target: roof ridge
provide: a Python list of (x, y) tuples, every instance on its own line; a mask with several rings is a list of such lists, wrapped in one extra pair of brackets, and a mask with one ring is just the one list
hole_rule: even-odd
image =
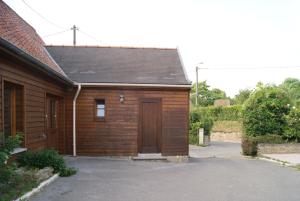
[(108, 46), (92, 45), (75, 45), (77, 46), (69, 45), (45, 45), (45, 47), (64, 47), (81, 48), (118, 48), (123, 49), (121, 48), (126, 49), (150, 49), (167, 50), (175, 50), (178, 48), (174, 47), (175, 48), (167, 47), (146, 47), (130, 46)]

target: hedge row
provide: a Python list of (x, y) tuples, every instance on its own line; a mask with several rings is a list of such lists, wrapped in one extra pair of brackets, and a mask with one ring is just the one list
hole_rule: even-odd
[(191, 114), (191, 121), (193, 121), (193, 119), (198, 118), (199, 120), (199, 116), (204, 116), (212, 118), (215, 121), (237, 121), (241, 120), (242, 116), (242, 106), (240, 105), (233, 105), (235, 106), (216, 107), (212, 106), (204, 107), (198, 107), (192, 110), (190, 116)]

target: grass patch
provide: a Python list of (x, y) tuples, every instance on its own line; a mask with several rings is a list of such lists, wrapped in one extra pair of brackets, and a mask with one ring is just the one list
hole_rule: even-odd
[(300, 170), (300, 165), (297, 165), (296, 168), (299, 172)]
[(214, 132), (242, 132), (243, 128), (242, 127), (242, 122), (238, 121), (215, 121), (213, 125), (212, 130)]

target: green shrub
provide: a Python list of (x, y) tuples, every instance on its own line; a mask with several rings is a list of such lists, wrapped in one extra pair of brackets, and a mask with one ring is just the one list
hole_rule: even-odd
[(4, 166), (5, 166), (5, 164), (9, 157), (9, 154), (5, 153), (7, 152), (0, 151), (0, 168)]
[(191, 116), (197, 118), (201, 117), (202, 116), (207, 116), (211, 118), (215, 121), (237, 121), (241, 119), (242, 115), (241, 111), (242, 107), (243, 106), (237, 105), (233, 105), (235, 106), (224, 106), (216, 107), (212, 106), (204, 107), (200, 107), (194, 108), (191, 112)]
[(14, 172), (12, 168), (0, 168), (0, 186), (2, 186), (8, 184), (10, 180), (14, 177), (15, 177), (15, 176)]
[(243, 132), (242, 125), (241, 121), (214, 121), (214, 126), (213, 124), (212, 131), (215, 132), (224, 132), (228, 133), (233, 132), (237, 132), (241, 133)]
[(213, 125), (213, 120), (210, 118), (206, 117), (202, 119), (201, 119), (196, 122), (190, 122), (190, 128), (189, 133), (196, 136), (197, 134), (198, 136), (198, 132), (199, 128), (203, 128), (204, 130), (204, 134), (206, 135), (210, 135), (211, 130)]
[(52, 167), (56, 173), (61, 171), (65, 166), (65, 163), (63, 158), (59, 155), (57, 151), (49, 149), (33, 152), (34, 151), (28, 151), (23, 154), (20, 155), (17, 160), (21, 167), (22, 166), (34, 167), (37, 168), (42, 169), (46, 167)]
[(203, 118), (201, 122), (201, 126), (204, 130), (204, 135), (210, 135), (212, 127), (213, 127), (213, 122), (212, 118), (206, 117), (207, 118)]
[(22, 141), (22, 136), (21, 134), (17, 134), (17, 135), (13, 137), (13, 136), (6, 137), (3, 144), (1, 145), (0, 146), (0, 168), (4, 166), (5, 166), (5, 162), (7, 161), (11, 154), (10, 154), (15, 148), (19, 147)]
[(59, 155), (57, 151), (50, 149), (44, 149), (46, 150), (34, 151), (28, 151), (20, 155), (17, 159), (18, 164), (21, 166), (31, 167), (36, 168), (42, 169), (46, 167), (51, 167), (53, 168), (55, 173), (59, 173), (63, 176), (67, 175), (71, 175), (73, 174), (69, 174), (74, 172), (75, 175), (76, 171), (74, 170), (73, 172), (72, 170), (67, 168), (63, 158), (61, 155)]
[(63, 177), (68, 177), (73, 175), (77, 173), (77, 170), (76, 169), (71, 167), (72, 168), (67, 167), (61, 170), (63, 171), (60, 172), (60, 176)]
[(287, 124), (286, 126), (283, 134), (285, 138), (291, 141), (293, 140), (294, 141), (300, 142), (300, 109), (293, 108), (288, 115), (285, 116), (285, 120), (286, 120)]
[(200, 129), (202, 127), (202, 123), (200, 122), (196, 122), (194, 123), (190, 123), (190, 127), (189, 134), (195, 136), (199, 135), (198, 134), (199, 127)]
[(201, 115), (198, 113), (191, 113), (190, 116), (189, 136), (189, 143), (192, 144), (198, 144), (198, 130), (201, 128), (205, 129), (204, 130), (204, 135), (210, 135), (211, 130), (213, 125), (213, 120), (207, 116)]
[(249, 98), (245, 103), (243, 109), (243, 124), (246, 135), (254, 136), (272, 134), (282, 135), (284, 129), (286, 125), (286, 121), (284, 116), (288, 114), (290, 109), (288, 106), (290, 101), (286, 93), (282, 89), (275, 87), (271, 86), (267, 86), (258, 89), (254, 91)]
[(199, 139), (198, 135), (191, 135), (190, 133), (189, 138), (189, 144), (196, 145), (200, 144), (199, 143)]

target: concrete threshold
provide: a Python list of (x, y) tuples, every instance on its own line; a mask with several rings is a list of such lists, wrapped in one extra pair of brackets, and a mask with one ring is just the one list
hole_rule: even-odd
[(163, 156), (159, 153), (151, 153), (147, 154), (138, 154), (138, 156), (136, 156), (132, 157), (132, 160), (159, 160), (166, 161), (167, 159), (167, 157)]

